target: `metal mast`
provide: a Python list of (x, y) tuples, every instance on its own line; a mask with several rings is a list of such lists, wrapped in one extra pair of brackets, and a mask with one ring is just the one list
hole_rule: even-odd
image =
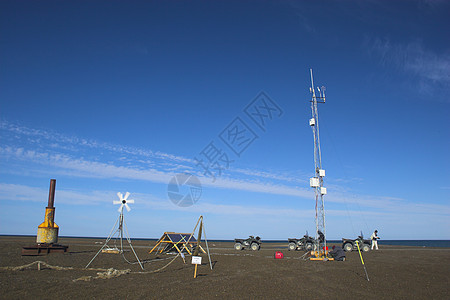
[[(128, 191), (125, 196), (119, 192), (117, 194), (120, 200), (114, 200), (112, 204), (121, 204), (118, 210), (120, 214), (104, 244), (96, 254), (90, 261), (86, 266), (85, 269), (90, 265), (101, 252), (105, 252), (102, 250), (113, 251), (108, 253), (118, 253), (122, 254), (124, 260), (130, 263), (123, 254), (125, 251), (123, 245), (123, 240), (124, 236), (125, 236), (132, 251), (140, 266), (142, 270), (144, 270), (143, 266), (136, 253), (132, 245), (124, 218), (124, 206), (129, 212), (131, 209), (128, 205), (128, 203), (134, 203), (134, 200), (128, 198), (130, 194)], [(120, 239), (120, 249), (116, 248), (109, 248), (108, 243), (112, 238), (113, 240), (116, 233)], [(118, 227), (114, 232), (114, 230), (118, 223)], [(125, 235), (123, 234), (125, 229)]]
[[(316, 214), (315, 219), (316, 223), (315, 246), (315, 250), (320, 252), (322, 248), (326, 250), (326, 241), (325, 218), (324, 201), (323, 197), (326, 193), (326, 189), (323, 185), (323, 179), (325, 175), (325, 171), (322, 167), (319, 128), (318, 107), (318, 103), (325, 103), (325, 87), (314, 87), (312, 68), (310, 69), (311, 81), (311, 86), (310, 91), (312, 95), (311, 105), (312, 117), (309, 121), (310, 127), (312, 128), (314, 141), (314, 154), (315, 174), (314, 178), (310, 178), (310, 186), (315, 189), (315, 198), (316, 202), (315, 209)], [(317, 90), (318, 96), (315, 94)]]

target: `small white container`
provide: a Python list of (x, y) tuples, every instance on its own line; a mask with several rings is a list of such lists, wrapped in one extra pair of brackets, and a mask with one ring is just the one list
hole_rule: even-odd
[(315, 177), (311, 178), (310, 179), (310, 187), (319, 187), (319, 178)]

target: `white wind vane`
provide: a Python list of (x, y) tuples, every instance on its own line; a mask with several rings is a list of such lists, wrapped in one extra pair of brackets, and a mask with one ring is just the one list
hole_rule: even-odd
[[(131, 243), (131, 239), (128, 235), (128, 230), (124, 218), (123, 208), (125, 207), (128, 213), (131, 209), (127, 203), (134, 203), (134, 200), (128, 198), (130, 194), (129, 192), (126, 192), (124, 196), (122, 193), (118, 192), (117, 195), (120, 200), (113, 200), (113, 204), (120, 204), (118, 211), (120, 213), (111, 231), (104, 244), (96, 254), (86, 266), (85, 269), (90, 265), (101, 252), (112, 253), (121, 253), (124, 259), (129, 263), (130, 263), (124, 256), (123, 238), (125, 237), (134, 255), (142, 270), (145, 270), (135, 251)], [(117, 246), (113, 247), (108, 246), (108, 242), (113, 239), (115, 244), (116, 241), (120, 241), (120, 250)], [(116, 229), (116, 224), (118, 226)]]
[(126, 209), (129, 212), (131, 209), (128, 204), (129, 203), (134, 203), (134, 200), (132, 199), (128, 199), (128, 198), (130, 194), (129, 192), (126, 192), (125, 197), (122, 193), (118, 192), (117, 195), (118, 196), (120, 200), (113, 200), (113, 204), (121, 204), (118, 210), (120, 212), (124, 211), (123, 210), (124, 205)]

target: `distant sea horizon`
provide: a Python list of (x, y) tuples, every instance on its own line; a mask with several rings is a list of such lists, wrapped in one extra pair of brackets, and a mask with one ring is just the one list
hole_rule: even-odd
[[(379, 245), (407, 246), (422, 247), (429, 247), (450, 248), (450, 240), (388, 240), (384, 240), (380, 239), (378, 242)], [(101, 239), (105, 239), (108, 237), (97, 237), (75, 236), (61, 236), (58, 238), (72, 238)], [(287, 238), (284, 240), (267, 240), (261, 239), (265, 243), (287, 243)], [(208, 242), (234, 242), (234, 239), (212, 239)], [(4, 234), (0, 234), (0, 236), (7, 236), (14, 237), (12, 236), (23, 237), (33, 237), (36, 235), (24, 235)], [(144, 240), (155, 241), (160, 238), (138, 238), (132, 238), (132, 240)], [(328, 243), (338, 244), (343, 242), (341, 240), (327, 240)]]

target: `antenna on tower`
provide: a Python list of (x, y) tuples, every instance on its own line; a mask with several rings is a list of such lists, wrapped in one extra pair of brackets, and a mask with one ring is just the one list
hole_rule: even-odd
[(322, 167), (320, 141), (319, 126), (318, 103), (325, 103), (325, 87), (323, 86), (319, 88), (314, 86), (313, 72), (310, 68), (311, 84), (310, 91), (312, 95), (311, 104), (312, 117), (309, 121), (309, 124), (313, 131), (314, 145), (314, 153), (315, 175), (314, 177), (310, 178), (310, 186), (314, 188), (315, 192), (315, 199), (316, 203), (315, 208), (316, 215), (315, 216), (316, 227), (315, 240), (314, 254), (311, 258), (311, 260), (328, 260), (326, 240), (325, 215), (324, 202), (324, 197), (327, 193), (326, 189), (323, 185), (325, 175), (325, 171)]

